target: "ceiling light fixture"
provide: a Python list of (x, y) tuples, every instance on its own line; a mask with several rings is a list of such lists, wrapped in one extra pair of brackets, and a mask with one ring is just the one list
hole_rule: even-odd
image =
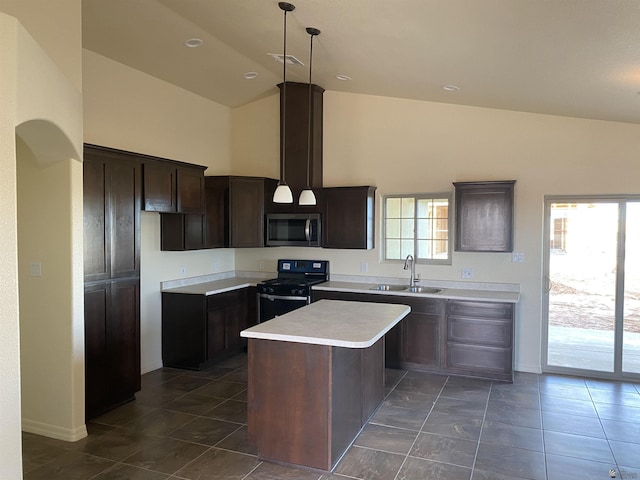
[(308, 144), (307, 165), (306, 169), (307, 177), (306, 187), (301, 193), (299, 199), (299, 205), (316, 205), (316, 198), (314, 193), (310, 186), (310, 161), (312, 153), (312, 70), (313, 44), (313, 37), (319, 35), (321, 31), (312, 27), (307, 27), (306, 30), (310, 37), (309, 71), (308, 113)]
[(351, 77), (347, 75), (341, 74), (340, 74), (336, 76), (337, 79), (343, 81), (350, 81), (351, 79)]
[(258, 73), (256, 72), (250, 71), (252, 72), (247, 72), (244, 74), (244, 78), (248, 80), (255, 79), (258, 75)]
[(186, 40), (184, 43), (185, 46), (191, 48), (195, 48), (199, 47), (203, 44), (203, 40), (198, 38), (193, 38)]
[[(286, 184), (285, 175), (285, 137), (286, 116), (285, 112), (286, 100), (286, 66), (287, 62), (283, 62), (283, 83), (280, 106), (281, 116), (281, 163), (280, 180), (273, 196), (273, 203), (293, 203), (293, 196), (290, 187)], [(287, 13), (294, 10), (295, 6), (289, 3), (283, 2), (278, 2), (279, 8), (284, 11), (284, 23), (283, 46), (283, 58), (287, 58), (286, 51), (286, 21)]]
[(443, 86), (442, 89), (449, 92), (455, 92), (460, 91), (460, 88), (458, 86), (449, 84)]

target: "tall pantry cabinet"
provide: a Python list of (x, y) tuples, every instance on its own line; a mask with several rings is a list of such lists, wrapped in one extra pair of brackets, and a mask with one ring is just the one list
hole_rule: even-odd
[(141, 184), (142, 163), (136, 158), (107, 148), (85, 145), (83, 173), (84, 203), (84, 277), (85, 285), (84, 304), (85, 326), (85, 419), (90, 419), (134, 398), (135, 392), (140, 390), (140, 329), (139, 306), (140, 270), (140, 232)]

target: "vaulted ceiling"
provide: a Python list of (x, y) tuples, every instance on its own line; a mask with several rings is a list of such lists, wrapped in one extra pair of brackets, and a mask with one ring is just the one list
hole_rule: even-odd
[[(287, 65), (287, 80), (308, 82), (309, 37), (304, 27), (317, 27), (322, 33), (314, 39), (313, 82), (329, 90), (623, 122), (640, 123), (640, 0), (291, 0), (297, 9), (287, 15), (287, 53), (296, 56), (304, 65)], [(283, 13), (276, 0), (83, 0), (83, 47), (232, 108), (277, 92), (276, 85), (282, 81), (282, 65), (267, 54), (283, 52)], [(199, 37), (204, 43), (198, 48), (185, 47), (185, 40)], [(248, 72), (257, 72), (257, 77), (248, 81), (244, 76)], [(455, 85), (458, 91), (443, 90), (444, 85)], [(339, 80), (336, 75), (347, 75), (351, 80)]]

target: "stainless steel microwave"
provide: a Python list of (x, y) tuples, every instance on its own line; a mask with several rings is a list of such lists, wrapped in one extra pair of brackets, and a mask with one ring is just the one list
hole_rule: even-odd
[(316, 213), (307, 214), (303, 213), (299, 214), (267, 214), (266, 219), (266, 246), (304, 246), (317, 247), (321, 246), (321, 219), (320, 214)]

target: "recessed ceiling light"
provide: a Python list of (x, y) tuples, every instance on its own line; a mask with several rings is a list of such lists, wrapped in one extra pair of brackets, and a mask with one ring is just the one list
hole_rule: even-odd
[(255, 78), (259, 75), (257, 74), (259, 73), (251, 71), (245, 73), (244, 76), (245, 79), (250, 80)]
[(199, 47), (203, 44), (203, 40), (198, 38), (192, 38), (187, 40), (186, 40), (184, 44), (186, 47), (193, 48)]
[(350, 76), (342, 74), (340, 74), (336, 76), (337, 79), (343, 81), (349, 81), (353, 79)]
[(449, 84), (448, 85), (444, 85), (442, 88), (446, 91), (451, 92), (455, 92), (460, 91), (460, 88), (458, 86)]

